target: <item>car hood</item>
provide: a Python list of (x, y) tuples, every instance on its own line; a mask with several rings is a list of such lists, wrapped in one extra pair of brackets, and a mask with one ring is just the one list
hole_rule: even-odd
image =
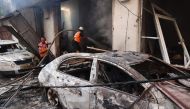
[(23, 50), (19, 50), (19, 51), (12, 52), (2, 53), (0, 55), (0, 61), (14, 61), (26, 59), (31, 58), (35, 57), (34, 56), (33, 54), (27, 51)]

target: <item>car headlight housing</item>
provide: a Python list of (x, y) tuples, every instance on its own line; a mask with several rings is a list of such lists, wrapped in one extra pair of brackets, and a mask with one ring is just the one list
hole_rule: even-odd
[(0, 61), (0, 66), (11, 66), (15, 64), (15, 63), (8, 61), (2, 61), (1, 63)]
[(0, 71), (7, 71), (16, 69), (17, 65), (13, 62), (9, 61), (4, 61), (2, 62), (1, 60), (0, 65)]

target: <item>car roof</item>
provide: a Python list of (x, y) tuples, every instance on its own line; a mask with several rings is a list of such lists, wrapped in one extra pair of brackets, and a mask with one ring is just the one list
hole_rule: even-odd
[(0, 40), (0, 45), (6, 45), (19, 43), (17, 41), (11, 40)]
[(97, 54), (100, 58), (106, 58), (104, 57), (109, 58), (110, 58), (110, 62), (111, 60), (116, 61), (124, 61), (128, 63), (136, 63), (141, 62), (149, 58), (150, 56), (150, 55), (137, 52), (129, 51), (118, 51), (114, 52), (108, 52)]
[(100, 59), (106, 60), (114, 63), (126, 64), (126, 63), (130, 65), (130, 64), (134, 64), (138, 63), (143, 62), (149, 58), (150, 56), (150, 55), (137, 52), (129, 51), (109, 51), (111, 52), (97, 53), (93, 53), (95, 54), (89, 53), (70, 53), (60, 56), (63, 57), (61, 56), (66, 57), (82, 57), (80, 58), (85, 57), (96, 57)]

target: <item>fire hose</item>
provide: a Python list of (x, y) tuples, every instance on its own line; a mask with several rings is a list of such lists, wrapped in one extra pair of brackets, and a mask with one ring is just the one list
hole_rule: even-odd
[[(4, 85), (0, 86), (1, 89), (1, 87), (5, 87), (5, 86), (13, 84), (18, 81), (23, 80), (22, 82), (18, 87), (18, 88), (14, 94), (10, 97), (8, 99), (3, 106), (3, 108), (6, 108), (14, 97), (18, 94), (24, 85), (25, 83), (26, 85), (27, 81), (31, 75), (32, 75), (35, 70), (36, 69), (32, 69), (29, 73), (25, 75), (20, 78), (10, 82)], [(46, 54), (42, 59), (37, 66), (38, 67), (40, 67), (47, 57), (49, 53), (51, 48), (57, 37), (59, 37), (61, 33), (71, 31), (76, 31), (74, 30), (63, 30), (59, 32), (55, 35), (55, 36), (51, 44), (48, 48), (48, 50)]]

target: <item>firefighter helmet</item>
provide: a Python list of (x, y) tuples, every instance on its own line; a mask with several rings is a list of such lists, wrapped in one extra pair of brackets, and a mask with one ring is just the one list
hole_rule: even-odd
[(79, 30), (83, 31), (84, 29), (82, 26), (78, 28)]

